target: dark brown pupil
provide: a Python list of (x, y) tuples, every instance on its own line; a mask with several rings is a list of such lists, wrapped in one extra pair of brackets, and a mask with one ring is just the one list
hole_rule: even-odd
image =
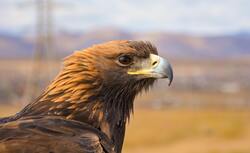
[(119, 58), (119, 62), (124, 65), (127, 65), (131, 63), (132, 61), (132, 57), (128, 55), (124, 55), (120, 57)]

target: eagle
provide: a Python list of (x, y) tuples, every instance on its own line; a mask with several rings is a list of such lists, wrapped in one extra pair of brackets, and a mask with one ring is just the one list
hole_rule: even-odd
[(3, 153), (121, 153), (123, 144), (126, 126), (133, 111), (133, 106), (134, 100), (137, 94), (144, 90), (148, 90), (158, 78), (169, 78), (169, 86), (173, 79), (173, 71), (169, 62), (165, 59), (159, 56), (156, 47), (149, 42), (144, 41), (117, 40), (95, 45), (85, 49), (76, 51), (71, 55), (65, 58), (62, 69), (56, 77), (38, 98), (26, 106), (19, 112), (14, 115), (0, 119), (0, 152)]

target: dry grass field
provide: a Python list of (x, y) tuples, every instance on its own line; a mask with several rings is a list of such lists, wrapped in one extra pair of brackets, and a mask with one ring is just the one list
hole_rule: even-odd
[(135, 116), (128, 127), (125, 144), (124, 152), (127, 153), (196, 153), (250, 153), (250, 111), (210, 110), (197, 110), (179, 109), (177, 110), (139, 110), (135, 112)]
[[(184, 109), (164, 109), (160, 110), (144, 109), (137, 108), (127, 128), (126, 138), (124, 148), (124, 153), (250, 153), (250, 111), (246, 110), (243, 111), (239, 110), (216, 110), (208, 109), (204, 110)], [(21, 108), (13, 106), (0, 106), (0, 116), (12, 114)]]

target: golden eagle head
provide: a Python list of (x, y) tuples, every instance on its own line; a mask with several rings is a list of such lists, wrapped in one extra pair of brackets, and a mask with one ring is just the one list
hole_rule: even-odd
[(171, 84), (173, 77), (173, 72), (171, 66), (168, 61), (159, 56), (158, 55), (157, 50), (152, 44), (148, 42), (136, 41), (112, 41), (107, 43), (96, 45), (85, 50), (76, 52), (65, 60), (64, 71), (78, 71), (85, 74), (80, 77), (83, 77), (85, 81), (87, 80), (96, 82), (98, 79), (99, 83), (98, 86), (112, 87), (116, 86), (122, 89), (125, 88), (130, 87), (130, 91), (135, 91), (139, 92), (141, 90), (137, 90), (147, 87), (148, 83), (151, 84), (155, 80), (161, 78), (169, 78), (169, 85)]
[(157, 55), (157, 49), (150, 42), (136, 41), (128, 41), (113, 41), (93, 46), (81, 51), (77, 51), (73, 54), (65, 59), (63, 68), (57, 77), (39, 98), (36, 102), (30, 104), (23, 110), (24, 114), (40, 114), (38, 115), (44, 114), (65, 116), (70, 119), (83, 120), (84, 116), (86, 118), (97, 116), (100, 118), (106, 115), (106, 119), (112, 118), (112, 120), (127, 120), (133, 109), (133, 102), (136, 95), (144, 89), (148, 89), (154, 82), (156, 79), (163, 78), (168, 78), (171, 84), (173, 77), (173, 72), (171, 66), (168, 61)]

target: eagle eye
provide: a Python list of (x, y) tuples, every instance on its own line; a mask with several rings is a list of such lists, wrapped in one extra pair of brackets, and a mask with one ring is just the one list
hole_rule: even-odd
[(119, 64), (122, 66), (127, 66), (131, 64), (132, 64), (133, 60), (132, 56), (130, 55), (121, 55), (118, 59)]

